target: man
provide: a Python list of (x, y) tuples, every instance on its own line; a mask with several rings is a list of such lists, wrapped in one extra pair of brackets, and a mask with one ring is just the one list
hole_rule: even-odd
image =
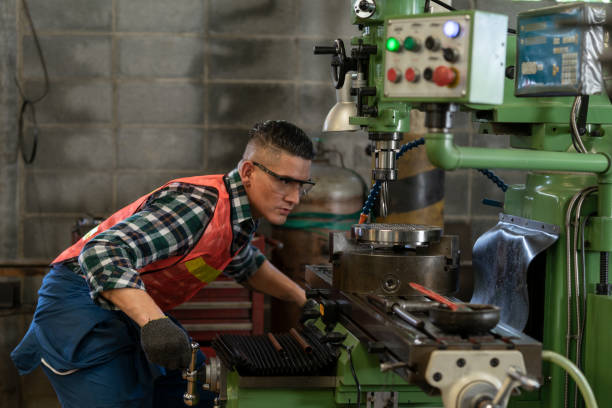
[[(250, 242), (261, 217), (273, 224), (282, 224), (305, 192), (315, 184), (310, 181), (310, 165), (314, 154), (312, 143), (302, 130), (285, 121), (268, 121), (257, 125), (249, 132), (250, 138), (238, 167), (226, 175), (188, 177), (172, 181), (118, 211), (55, 259), (39, 292), (39, 300), (32, 324), (25, 337), (13, 352), (12, 357), (21, 374), (29, 373), (41, 363), (54, 388), (63, 407), (134, 407), (171, 406), (159, 390), (163, 382), (154, 380), (158, 375), (187, 367), (190, 360), (190, 343), (183, 329), (163, 313), (187, 300), (222, 272), (254, 289), (301, 306), (307, 302), (304, 291), (272, 265)], [(176, 407), (181, 405), (179, 392), (176, 396)], [(181, 371), (174, 371), (174, 379)]]

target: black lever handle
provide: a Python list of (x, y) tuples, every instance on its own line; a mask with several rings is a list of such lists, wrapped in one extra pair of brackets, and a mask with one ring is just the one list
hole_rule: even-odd
[(337, 52), (337, 48), (334, 46), (314, 46), (313, 51), (314, 55), (330, 54), (335, 55)]

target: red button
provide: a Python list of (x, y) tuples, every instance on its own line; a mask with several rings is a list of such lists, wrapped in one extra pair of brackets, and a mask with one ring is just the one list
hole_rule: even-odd
[(405, 77), (407, 81), (412, 82), (416, 82), (418, 81), (420, 76), (419, 75), (418, 71), (412, 68), (408, 68), (405, 72)]
[(447, 86), (451, 84), (456, 80), (457, 76), (457, 72), (451, 68), (444, 66), (439, 66), (434, 70), (433, 77), (433, 81), (439, 86)]
[(390, 68), (387, 72), (387, 79), (391, 82), (396, 83), (400, 81), (401, 79), (401, 73), (398, 69), (394, 68)]

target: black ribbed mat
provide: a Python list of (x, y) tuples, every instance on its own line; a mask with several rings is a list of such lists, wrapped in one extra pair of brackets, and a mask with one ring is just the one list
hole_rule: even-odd
[(212, 347), (225, 365), (231, 369), (236, 369), (241, 376), (324, 375), (334, 366), (339, 354), (333, 347), (320, 341), (314, 330), (304, 329), (299, 333), (312, 349), (308, 354), (290, 333), (275, 334), (274, 336), (282, 348), (280, 352), (276, 350), (272, 342), (267, 335), (259, 335), (255, 336), (226, 334), (218, 335), (212, 342)]

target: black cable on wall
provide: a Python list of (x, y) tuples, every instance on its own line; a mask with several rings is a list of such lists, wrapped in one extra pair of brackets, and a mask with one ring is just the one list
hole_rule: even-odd
[[(37, 97), (31, 98), (26, 95), (18, 80), (14, 78), (21, 97), (22, 101), (18, 116), (18, 146), (25, 164), (31, 164), (35, 159), (37, 148), (39, 131), (36, 118), (35, 104), (39, 102), (49, 94), (49, 79), (47, 67), (33, 21), (30, 14), (27, 0), (22, 0), (23, 10), (32, 33), (33, 38), (44, 76), (44, 89), (41, 95)], [(24, 139), (25, 115), (29, 108), (31, 114), (31, 118), (34, 128), (32, 146), (28, 153), (25, 152)]]

